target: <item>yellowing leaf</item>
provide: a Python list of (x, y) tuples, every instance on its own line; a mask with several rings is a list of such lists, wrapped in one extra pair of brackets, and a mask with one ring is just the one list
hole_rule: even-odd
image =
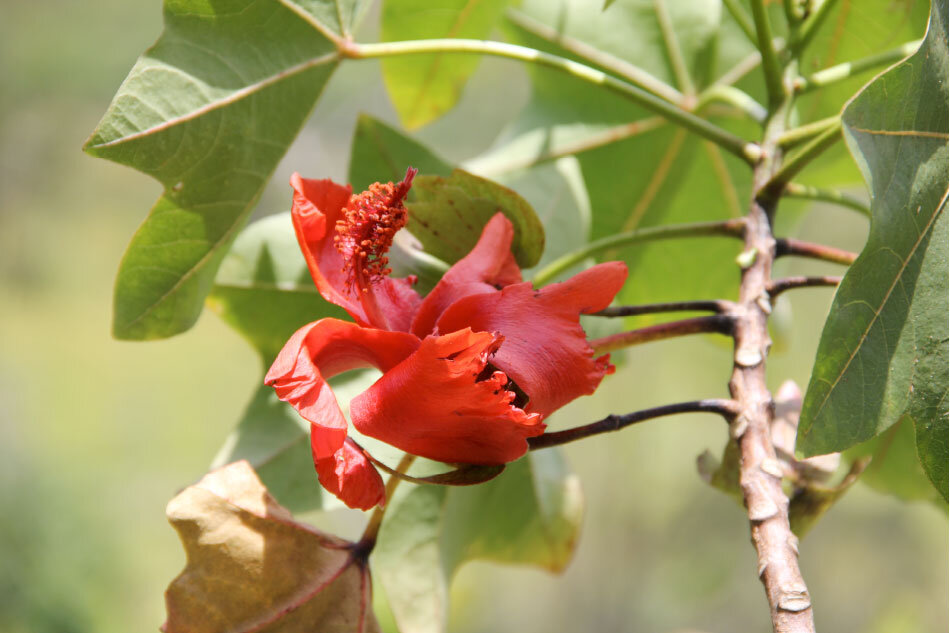
[(166, 590), (167, 620), (161, 629), (166, 633), (310, 632), (331, 633), (373, 633), (380, 630), (371, 610), (371, 584), (365, 557), (353, 550), (355, 545), (294, 521), (292, 515), (271, 497), (247, 461), (239, 461), (214, 471), (176, 496), (167, 507), (166, 514), (181, 538), (188, 559), (185, 568)]

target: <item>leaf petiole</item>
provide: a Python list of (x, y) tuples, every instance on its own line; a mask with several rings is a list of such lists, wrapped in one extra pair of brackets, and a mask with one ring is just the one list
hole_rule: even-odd
[(550, 282), (560, 274), (579, 264), (589, 257), (605, 251), (642, 242), (689, 237), (716, 236), (742, 239), (746, 222), (742, 217), (729, 220), (653, 227), (621, 233), (596, 240), (579, 249), (565, 255), (553, 261), (535, 274), (533, 283), (537, 286)]

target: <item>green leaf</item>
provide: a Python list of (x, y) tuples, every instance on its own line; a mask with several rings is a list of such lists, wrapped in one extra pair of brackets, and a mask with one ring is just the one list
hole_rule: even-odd
[(407, 205), (409, 212), (408, 230), (422, 243), (425, 251), (449, 263), (454, 263), (467, 254), (475, 245), (485, 224), (498, 212), (504, 213), (514, 226), (515, 234), (512, 250), (519, 265), (524, 269), (537, 264), (544, 250), (544, 228), (530, 204), (515, 191), (491, 181), (456, 168), (448, 178), (432, 175), (417, 176), (413, 184), (414, 200)]
[(306, 19), (316, 29), (329, 36), (339, 36), (345, 38), (351, 38), (355, 29), (361, 18), (371, 4), (371, 0), (279, 0)]
[[(278, 3), (259, 0), (227, 0), (211, 3), (200, 0), (166, 0), (165, 29), (158, 41), (139, 59), (84, 149), (91, 154), (131, 166), (159, 180), (165, 191), (134, 236), (122, 261), (116, 282), (113, 330), (118, 339), (147, 339), (167, 337), (186, 330), (196, 321), (222, 258), (340, 60), (331, 41), (321, 33), (335, 30)], [(308, 2), (310, 8), (330, 6), (328, 2)]]
[(297, 329), (310, 322), (326, 317), (350, 319), (342, 309), (324, 300), (317, 291), (298, 245), (289, 213), (282, 213), (256, 221), (242, 231), (224, 258), (207, 301), (208, 305), (259, 351), (265, 364), (269, 365), (286, 342)]
[[(493, 153), (464, 165), (467, 171), (486, 176), (515, 191), (533, 207), (543, 227), (543, 252), (539, 266), (586, 243), (590, 232), (591, 214), (587, 195), (577, 161), (569, 157), (526, 168), (509, 168), (509, 158), (502, 153)], [(358, 122), (352, 146), (349, 178), (355, 189), (366, 188), (371, 182), (402, 179), (408, 165), (418, 167), (421, 176), (436, 175), (452, 178), (453, 166), (404, 133), (368, 115), (362, 115)], [(420, 287), (424, 283), (423, 270), (410, 264), (400, 268), (400, 274), (416, 274), (420, 276)], [(399, 236), (389, 259), (395, 269), (401, 265)], [(419, 200), (419, 189), (415, 185), (410, 192), (410, 213), (414, 210), (412, 201)], [(522, 223), (537, 232), (537, 224), (530, 219)], [(502, 189), (500, 194), (488, 194), (500, 197), (506, 205), (507, 195)], [(441, 248), (451, 253), (454, 261), (458, 248)], [(516, 209), (524, 207), (520, 202), (516, 202)], [(421, 238), (427, 234), (420, 230)], [(526, 248), (538, 248), (529, 244)]]
[[(251, 463), (264, 483), (279, 502), (294, 512), (344, 507), (336, 497), (324, 491), (317, 478), (310, 450), (309, 437), (309, 424), (291, 407), (278, 399), (273, 389), (262, 384), (256, 391), (237, 426), (228, 436), (212, 462), (212, 468), (243, 459)], [(370, 386), (379, 374), (369, 371), (353, 372), (331, 379), (330, 383), (343, 411), (347, 415), (350, 400)]]
[[(454, 166), (439, 157), (426, 147), (398, 130), (367, 114), (361, 114), (358, 119), (352, 142), (348, 178), (355, 192), (365, 190), (374, 182), (399, 181), (404, 177), (407, 167), (416, 167), (421, 175), (450, 176)], [(415, 195), (414, 190), (410, 190), (410, 200)]]
[(583, 503), (578, 480), (567, 468), (558, 451), (547, 450), (529, 454), (508, 466), (504, 473), (488, 483), (466, 488), (448, 488), (440, 486), (406, 486), (391, 503), (374, 554), (374, 569), (386, 592), (394, 615), (402, 633), (444, 632), (448, 613), (448, 588), (452, 577), (459, 567), (468, 560), (483, 559), (509, 563), (534, 564), (553, 571), (563, 570), (572, 553), (580, 524)]
[(855, 461), (869, 456), (872, 460), (860, 478), (862, 483), (881, 493), (888, 494), (906, 501), (927, 501), (946, 507), (944, 500), (935, 488), (922, 467), (917, 448), (917, 433), (912, 422), (903, 419), (878, 436), (849, 449), (844, 454), (846, 458)]
[[(388, 58), (382, 61), (383, 78), (389, 95), (402, 122), (408, 129), (415, 129), (439, 117), (452, 108), (458, 100), (466, 81), (477, 67), (480, 58), (472, 55), (433, 54)], [(445, 38), (461, 38), (486, 39), (507, 4), (507, 0), (442, 0), (435, 4), (428, 0), (386, 0), (383, 4), (381, 23), (381, 41)]]
[[(890, 0), (861, 0), (861, 3), (837, 2), (802, 55), (801, 72), (806, 75), (837, 64), (870, 56), (922, 37), (929, 13), (929, 0), (903, 0), (897, 3)], [(864, 86), (874, 73), (868, 72), (802, 96), (798, 101), (796, 109), (802, 121), (814, 121), (841, 112), (841, 105)]]
[(823, 332), (805, 402), (799, 434), (799, 449), (810, 455), (841, 450), (879, 434), (905, 418), (916, 426), (922, 462), (946, 499), (947, 465), (946, 458), (948, 358), (948, 263), (947, 248), (948, 134), (947, 45), (946, 0), (935, 2), (927, 37), (916, 55), (875, 79), (845, 109), (842, 117), (847, 144), (872, 191), (872, 225), (867, 245), (840, 285)]
[[(591, 90), (582, 82), (541, 68), (531, 71), (534, 88), (532, 100), (504, 134), (496, 148), (471, 166), (487, 165), (493, 178), (508, 170), (530, 167), (573, 154), (580, 163), (592, 210), (592, 239), (659, 224), (711, 220), (741, 214), (751, 184), (749, 167), (711, 145), (694, 138), (661, 119), (613, 95)], [(509, 33), (515, 42), (576, 59), (571, 50), (584, 45), (612, 58), (615, 64), (632, 64), (670, 86), (675, 80), (653, 5), (620, 0), (603, 14), (597, 2), (548, 2), (528, 1), (515, 16)], [(632, 274), (619, 299), (625, 303), (734, 295), (736, 275), (732, 263), (739, 245), (723, 240), (700, 239), (644, 245), (608, 253), (602, 259), (625, 259)], [(718, 46), (722, 15), (719, 3), (666, 2), (673, 30), (693, 80), (701, 88), (710, 80), (713, 68), (727, 68), (751, 50), (748, 44)], [(716, 121), (752, 138), (758, 134), (755, 124)], [(675, 274), (678, 283), (668, 281)]]

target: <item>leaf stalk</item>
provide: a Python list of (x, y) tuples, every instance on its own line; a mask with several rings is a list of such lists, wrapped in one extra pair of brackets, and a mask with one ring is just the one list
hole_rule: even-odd
[(532, 280), (536, 286), (544, 285), (566, 271), (590, 257), (610, 249), (629, 246), (638, 243), (666, 239), (674, 239), (687, 237), (718, 236), (742, 239), (745, 222), (741, 217), (724, 221), (682, 224), (654, 227), (621, 233), (596, 240), (577, 250), (558, 258), (537, 272)]

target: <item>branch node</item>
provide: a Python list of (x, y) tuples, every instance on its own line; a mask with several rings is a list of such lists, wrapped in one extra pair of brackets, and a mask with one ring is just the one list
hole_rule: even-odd
[(762, 363), (764, 359), (762, 351), (756, 347), (740, 347), (735, 353), (734, 360), (736, 365), (746, 368), (754, 367)]
[(758, 522), (763, 522), (775, 516), (779, 513), (779, 507), (772, 499), (765, 488), (761, 480), (757, 479), (750, 483), (742, 484), (746, 499), (749, 500), (748, 511), (748, 516), (751, 521)]
[(761, 471), (780, 480), (781, 480), (784, 474), (784, 470), (780, 462), (774, 458), (764, 458), (759, 467)]
[(803, 586), (784, 589), (780, 595), (777, 604), (778, 608), (785, 611), (796, 612), (802, 611), (811, 607), (810, 597), (806, 588)]

